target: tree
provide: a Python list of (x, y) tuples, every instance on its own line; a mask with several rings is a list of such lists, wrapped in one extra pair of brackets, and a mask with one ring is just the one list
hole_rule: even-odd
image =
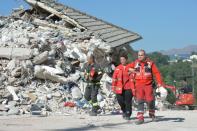
[[(170, 85), (174, 85), (178, 88), (180, 88), (184, 85), (182, 85), (182, 81), (186, 79), (188, 85), (192, 85), (192, 78), (194, 81), (194, 88), (196, 99), (197, 97), (197, 70), (195, 67), (194, 70), (194, 76), (192, 76), (191, 62), (182, 62), (181, 60), (176, 63), (169, 64), (168, 61), (169, 61), (169, 57), (158, 52), (154, 52), (147, 55), (155, 62), (158, 67), (159, 68), (164, 80), (165, 84)], [(176, 83), (174, 82), (175, 80), (176, 82)], [(194, 60), (193, 62), (195, 62)]]
[(157, 52), (153, 52), (153, 53), (148, 54), (148, 57), (155, 62), (157, 66), (169, 65), (168, 64), (168, 62), (170, 58), (168, 57), (170, 56), (164, 55), (161, 53)]

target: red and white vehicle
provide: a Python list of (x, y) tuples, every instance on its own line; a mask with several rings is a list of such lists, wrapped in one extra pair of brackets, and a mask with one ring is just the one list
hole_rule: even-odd
[(183, 88), (179, 89), (179, 90), (175, 88), (177, 87), (173, 86), (166, 85), (165, 87), (171, 89), (174, 94), (175, 94), (176, 98), (175, 106), (177, 107), (181, 107), (182, 106), (186, 107), (190, 110), (194, 110), (196, 106), (195, 104), (196, 100), (195, 102), (195, 96), (193, 94), (192, 89), (187, 91), (184, 91)]

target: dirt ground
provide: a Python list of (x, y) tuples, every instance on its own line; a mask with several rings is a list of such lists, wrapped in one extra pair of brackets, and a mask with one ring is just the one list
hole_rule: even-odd
[(145, 131), (143, 130), (150, 131), (154, 131), (152, 130), (161, 131), (197, 131), (197, 110), (193, 110), (195, 111), (163, 111), (157, 112), (158, 121), (156, 122), (150, 122), (150, 120), (147, 116), (147, 114), (144, 116), (146, 116), (145, 123), (142, 125), (135, 125), (135, 121), (134, 117), (136, 113), (134, 111), (133, 116), (130, 121), (123, 120), (121, 116), (122, 115), (103, 115), (95, 117), (90, 117), (87, 115), (82, 115), (58, 116), (41, 117), (35, 116), (1, 116), (0, 119), (0, 131), (24, 131), (35, 131), (39, 130), (62, 131), (86, 131), (84, 130), (93, 131), (97, 131), (95, 130), (103, 131), (107, 131), (111, 130), (116, 131)]

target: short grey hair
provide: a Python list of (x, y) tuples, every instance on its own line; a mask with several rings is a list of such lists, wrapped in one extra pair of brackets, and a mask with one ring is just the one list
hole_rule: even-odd
[(137, 52), (144, 52), (144, 55), (146, 55), (146, 51), (142, 49), (141, 49)]

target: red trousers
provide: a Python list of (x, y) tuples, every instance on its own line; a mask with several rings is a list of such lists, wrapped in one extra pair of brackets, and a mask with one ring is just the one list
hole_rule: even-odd
[(136, 85), (136, 96), (137, 100), (143, 100), (147, 102), (150, 102), (154, 100), (153, 88), (152, 85)]

